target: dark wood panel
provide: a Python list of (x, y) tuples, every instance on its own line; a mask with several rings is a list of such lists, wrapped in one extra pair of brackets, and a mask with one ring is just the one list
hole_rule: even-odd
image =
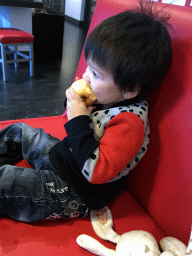
[(35, 38), (34, 41), (34, 51), (35, 59), (53, 59), (62, 58), (63, 39), (64, 27), (64, 16), (55, 15), (46, 13), (37, 13), (35, 12), (32, 17), (32, 26), (33, 30), (32, 34), (33, 34)]

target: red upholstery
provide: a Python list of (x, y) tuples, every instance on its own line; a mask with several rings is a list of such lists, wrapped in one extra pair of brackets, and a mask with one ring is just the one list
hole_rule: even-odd
[[(173, 27), (171, 32), (173, 52), (173, 61), (171, 69), (164, 82), (160, 91), (159, 95), (150, 100), (150, 114), (151, 140), (148, 152), (134, 172), (133, 176), (130, 180), (131, 191), (147, 210), (152, 217), (167, 234), (174, 236), (186, 242), (190, 231), (190, 225), (192, 222), (192, 163), (191, 152), (192, 148), (191, 144), (192, 124), (192, 88), (191, 84), (192, 78), (192, 25), (192, 8), (170, 5), (164, 10), (169, 12), (171, 17), (170, 22)], [(107, 0), (103, 1), (98, 1), (95, 11), (88, 33), (102, 20), (110, 16), (135, 6), (137, 2), (133, 0), (118, 0), (118, 5), (116, 0)], [(86, 63), (82, 52), (80, 61), (81, 65), (79, 65), (76, 74), (77, 77), (81, 77), (86, 67)], [(163, 7), (166, 5), (158, 3), (157, 6)]]
[(33, 42), (34, 40), (34, 36), (31, 34), (27, 32), (14, 28), (0, 28), (0, 43), (4, 44), (21, 43), (26, 43)]
[[(132, 230), (145, 230), (151, 233), (158, 241), (167, 235), (176, 237), (186, 244), (188, 243), (192, 218), (192, 196), (191, 192), (192, 170), (192, 162), (191, 155), (192, 151), (191, 142), (192, 120), (192, 109), (191, 105), (192, 91), (191, 80), (192, 82), (192, 30), (191, 26), (192, 18), (192, 9), (170, 5), (167, 9), (170, 13), (172, 17), (171, 22), (175, 29), (172, 33), (173, 43), (173, 62), (172, 67), (163, 84), (159, 94), (150, 99), (150, 111), (151, 141), (148, 152), (135, 170), (130, 176), (127, 186), (122, 190), (114, 201), (109, 204), (113, 217), (115, 230), (120, 234)], [(0, 219), (0, 255), (29, 255), (33, 256), (44, 255), (50, 256), (59, 255), (93, 255), (79, 247), (76, 243), (77, 236), (83, 233), (90, 235), (98, 240), (110, 248), (116, 248), (111, 243), (105, 242), (98, 238), (93, 231), (89, 217), (82, 219), (46, 221), (42, 221), (32, 224), (21, 223), (14, 221), (6, 216)], [(89, 31), (98, 24), (101, 20), (135, 5), (136, 1), (130, 0), (97, 0), (97, 4)], [(1, 122), (0, 124), (2, 128), (9, 124), (22, 121), (36, 127), (43, 127), (46, 131), (61, 139), (66, 135), (62, 125), (66, 122), (66, 117), (60, 116), (53, 117)], [(85, 61), (82, 54), (77, 71), (76, 76), (81, 77), (86, 67)], [(21, 166), (29, 166), (23, 161), (18, 164)]]

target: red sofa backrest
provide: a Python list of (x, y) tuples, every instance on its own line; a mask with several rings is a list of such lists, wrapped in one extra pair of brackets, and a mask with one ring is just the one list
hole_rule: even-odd
[[(150, 112), (149, 116), (151, 131), (151, 140), (148, 151), (144, 158), (129, 178), (128, 185), (130, 190), (141, 204), (145, 207), (152, 217), (167, 234), (176, 237), (187, 244), (189, 239), (190, 229), (192, 218), (192, 157), (192, 64), (192, 8), (170, 5), (165, 9), (171, 16), (170, 22), (174, 29), (171, 33), (173, 52), (173, 60), (171, 69), (164, 81), (158, 95), (149, 100), (150, 106)], [(108, 17), (135, 6), (139, 3), (134, 0), (98, 0), (88, 33), (88, 35), (95, 26)], [(86, 64), (83, 52), (76, 73), (76, 77), (81, 77), (86, 68)], [(159, 9), (165, 4), (155, 3)]]

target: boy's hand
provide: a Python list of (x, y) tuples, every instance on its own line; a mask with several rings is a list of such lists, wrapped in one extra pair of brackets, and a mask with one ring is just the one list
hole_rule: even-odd
[(90, 115), (92, 111), (95, 107), (94, 106), (88, 107), (86, 107), (86, 106), (79, 95), (76, 93), (74, 89), (70, 87), (66, 92), (67, 102), (67, 114), (68, 120), (70, 120), (75, 117), (82, 115), (85, 115), (90, 116)]

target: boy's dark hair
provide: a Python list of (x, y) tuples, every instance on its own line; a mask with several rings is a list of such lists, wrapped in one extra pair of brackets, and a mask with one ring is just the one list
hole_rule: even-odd
[(114, 81), (123, 92), (133, 92), (138, 89), (146, 95), (148, 94), (161, 83), (171, 66), (172, 56), (171, 40), (167, 29), (169, 17), (162, 16), (155, 9), (152, 2), (145, 2), (142, 0), (140, 2), (140, 8), (123, 12), (107, 19), (100, 23), (90, 34), (85, 45), (85, 57), (87, 61), (89, 58), (101, 67), (107, 70), (112, 74)]

